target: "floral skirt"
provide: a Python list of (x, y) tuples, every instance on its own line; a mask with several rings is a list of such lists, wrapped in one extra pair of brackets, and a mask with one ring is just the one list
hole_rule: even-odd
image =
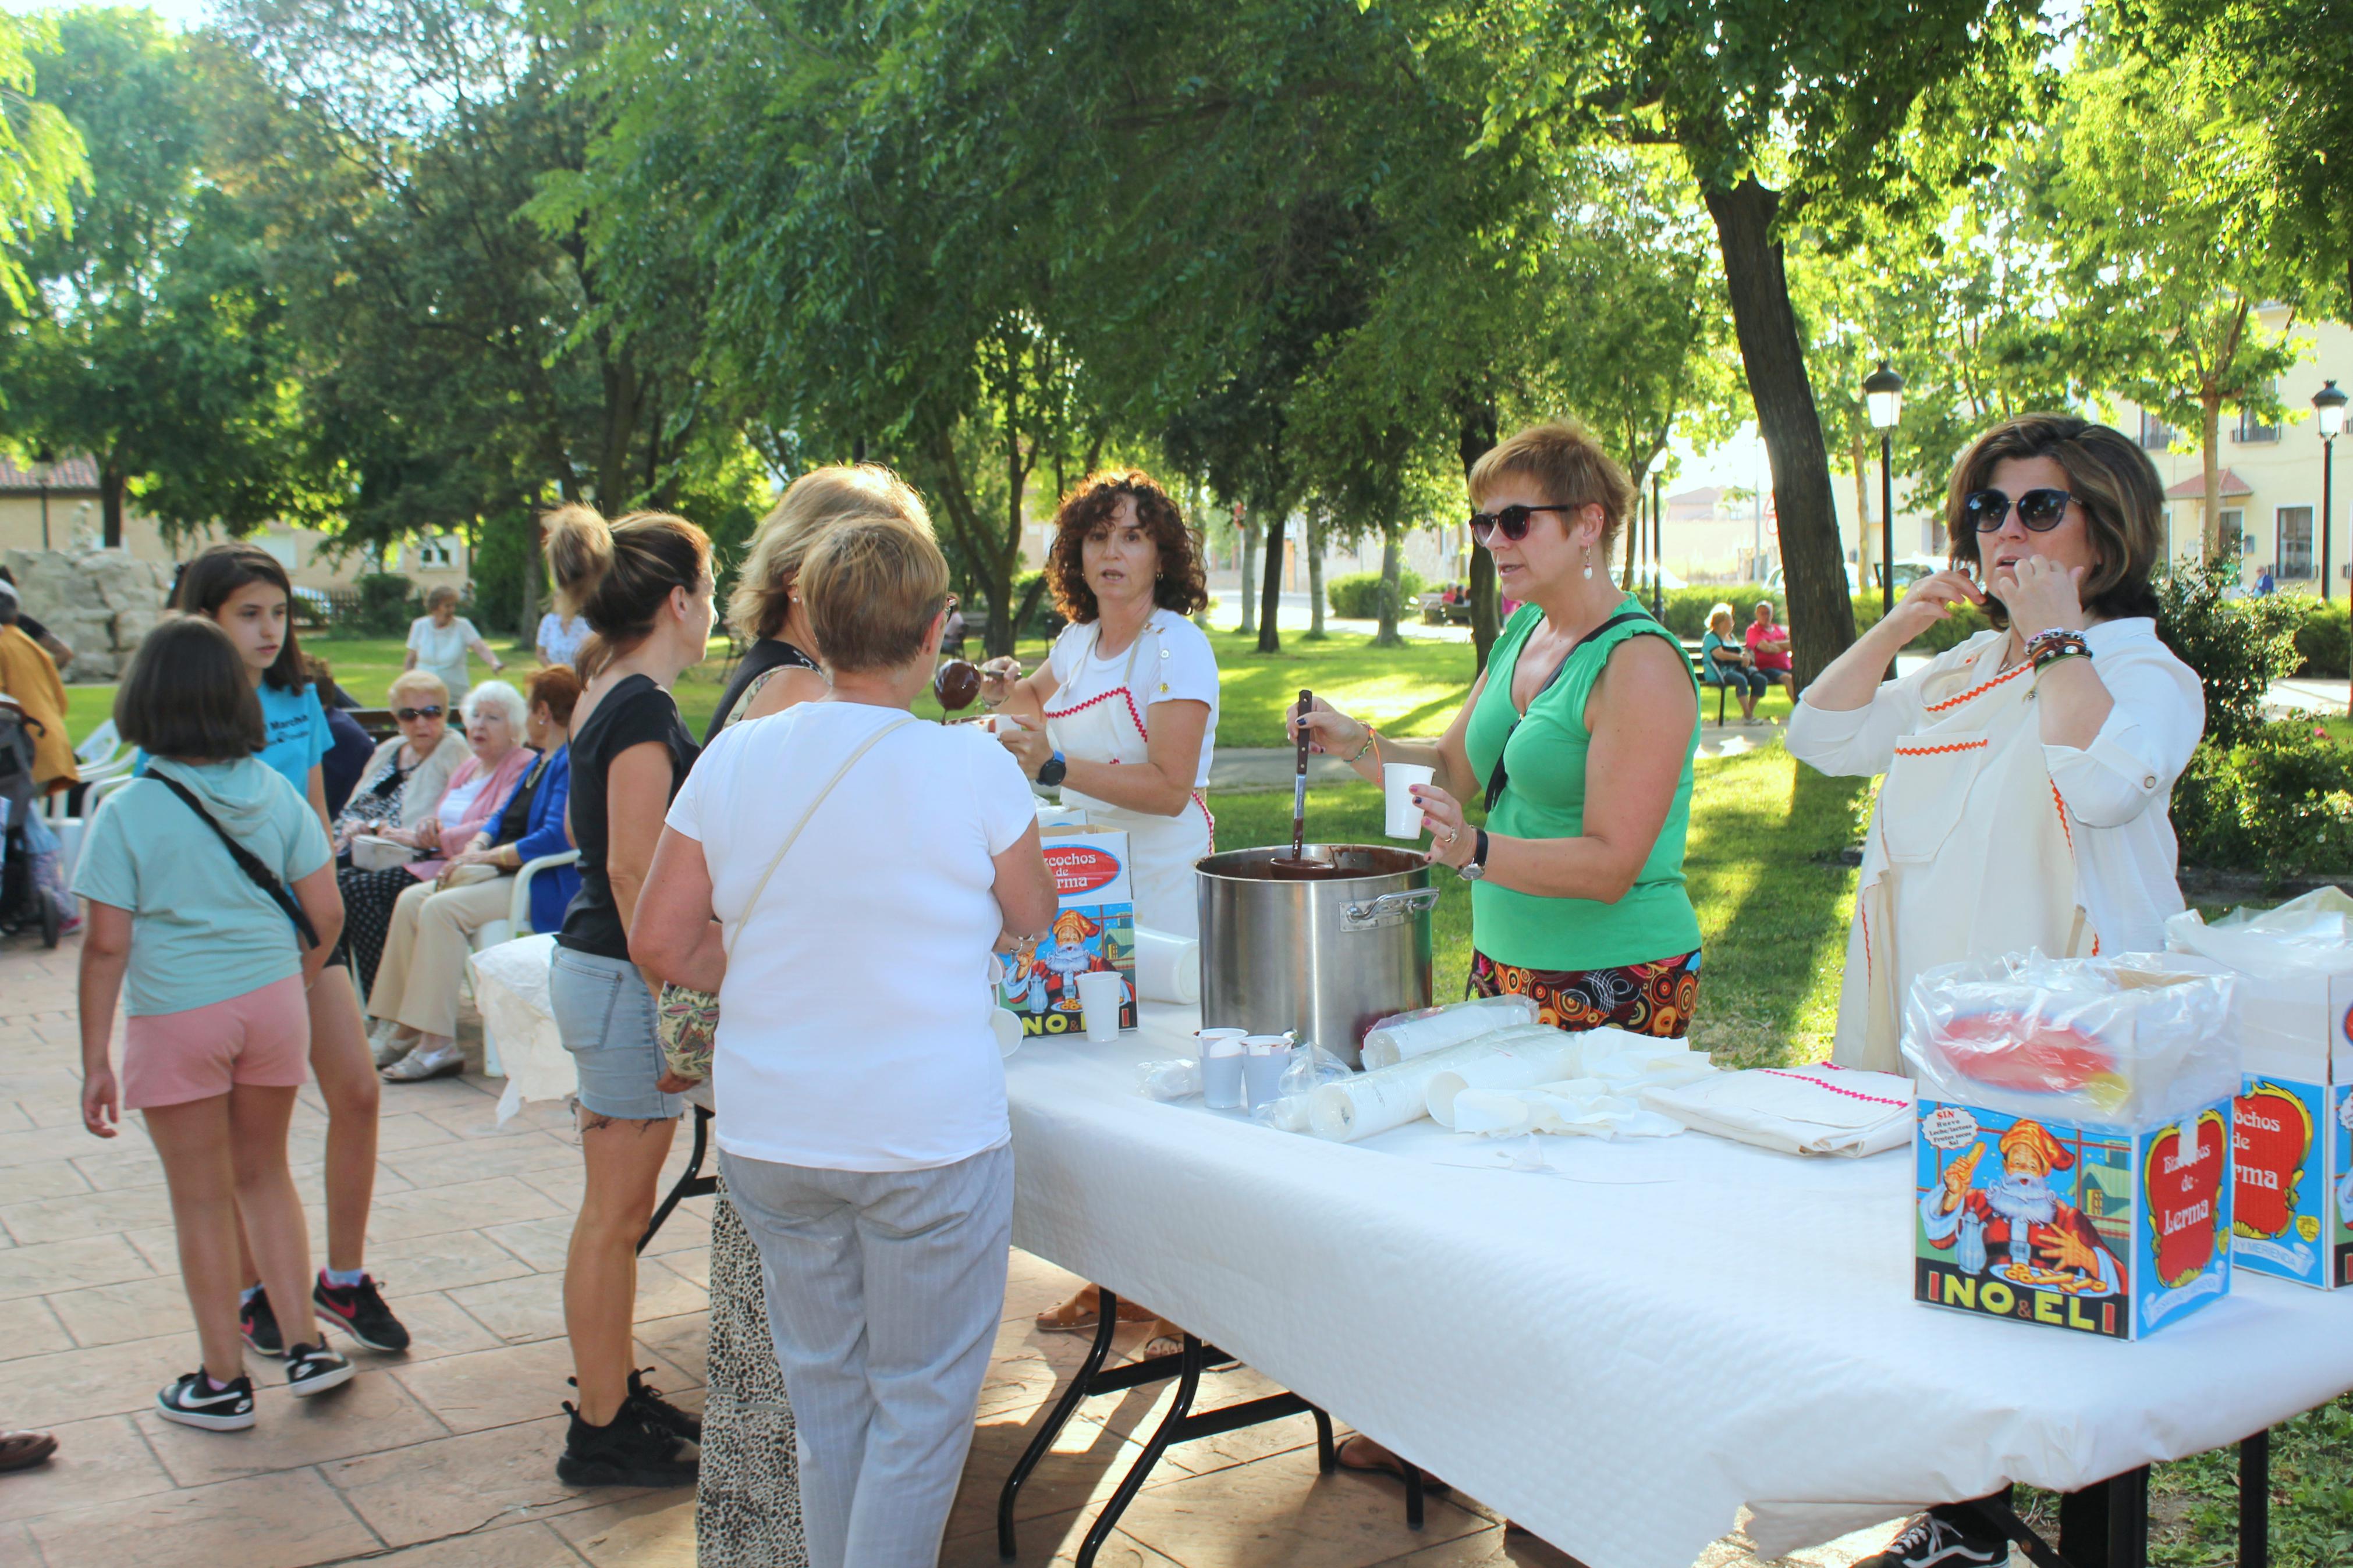
[(1702, 954), (1697, 951), (1675, 958), (1609, 968), (1572, 972), (1537, 970), (1500, 963), (1474, 949), (1467, 990), (1472, 996), (1527, 995), (1537, 1004), (1538, 1021), (1571, 1032), (1607, 1027), (1662, 1038), (1682, 1038), (1687, 1034), (1696, 1004)]

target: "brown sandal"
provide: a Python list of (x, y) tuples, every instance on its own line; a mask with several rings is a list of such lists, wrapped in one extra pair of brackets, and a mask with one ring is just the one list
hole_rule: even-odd
[[(1093, 1332), (1100, 1324), (1100, 1295), (1096, 1288), (1090, 1285), (1058, 1307), (1038, 1314), (1034, 1320), (1036, 1328), (1044, 1332), (1065, 1333)], [(1118, 1311), (1120, 1323), (1155, 1321), (1155, 1314), (1134, 1302), (1122, 1300)]]
[(0, 1432), (0, 1472), (19, 1470), (45, 1463), (56, 1451), (59, 1444), (54, 1435), (45, 1431), (18, 1430)]

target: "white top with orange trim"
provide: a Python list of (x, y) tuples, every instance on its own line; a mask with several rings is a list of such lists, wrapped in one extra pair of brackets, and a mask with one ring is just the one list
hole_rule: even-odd
[[(2076, 900), (2105, 952), (2163, 950), (2163, 920), (2184, 908), (2177, 879), (2178, 846), (2168, 816), (2169, 792), (2203, 732), (2204, 710), (2200, 679), (2158, 638), (2152, 619), (2135, 617), (2104, 623), (2085, 633), (2098, 675), (2114, 700), (2114, 709), (2089, 747), (2040, 745), (2050, 781), (2065, 810), (2063, 824), (2075, 860)], [(1946, 719), (2000, 684), (2033, 680), (2030, 666), (1957, 689), (1953, 677), (1969, 664), (1995, 658), (2000, 633), (1988, 631), (1937, 657), (1925, 668), (1880, 688), (1869, 706), (1850, 711), (1825, 711), (1801, 700), (1789, 721), (1785, 742), (1792, 755), (1827, 773), (1852, 775), (1886, 773), (1905, 745), (1916, 746)], [(1983, 842), (2012, 823), (1951, 823), (1952, 843)], [(2036, 744), (2039, 723), (2017, 729), (2015, 743)], [(1933, 739), (1962, 743), (1967, 732)]]

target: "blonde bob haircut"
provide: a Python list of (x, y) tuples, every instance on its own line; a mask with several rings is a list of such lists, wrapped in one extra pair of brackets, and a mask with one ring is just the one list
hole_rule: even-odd
[(948, 566), (931, 532), (901, 517), (885, 517), (841, 522), (823, 531), (804, 560), (798, 578), (821, 660), (829, 669), (853, 672), (897, 668), (921, 656), (934, 621), (944, 608), (948, 591)]
[(448, 686), (440, 678), (427, 670), (412, 669), (396, 677), (387, 689), (387, 707), (396, 707), (405, 694), (442, 707), (447, 716), (449, 705)]
[(890, 469), (878, 464), (831, 465), (811, 470), (793, 481), (757, 528), (727, 603), (727, 619), (732, 631), (748, 642), (778, 637), (789, 616), (792, 591), (810, 548), (828, 528), (850, 520), (899, 519), (930, 535), (934, 531), (925, 506), (915, 491)]
[(1531, 480), (1552, 504), (1578, 508), (1598, 504), (1605, 514), (1599, 545), (1605, 559), (1635, 500), (1633, 488), (1625, 471), (1580, 422), (1561, 418), (1520, 430), (1477, 459), (1468, 477), (1468, 491), (1475, 509), (1508, 478)]
[(1731, 605), (1726, 602), (1717, 602), (1708, 612), (1707, 624), (1713, 629), (1719, 621), (1736, 628), (1736, 616)]

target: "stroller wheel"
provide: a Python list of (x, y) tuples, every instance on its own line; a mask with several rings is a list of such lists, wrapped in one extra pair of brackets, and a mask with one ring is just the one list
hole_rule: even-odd
[(40, 913), (39, 923), (44, 947), (54, 950), (59, 944), (62, 923), (61, 914), (54, 896), (46, 888), (37, 890)]

